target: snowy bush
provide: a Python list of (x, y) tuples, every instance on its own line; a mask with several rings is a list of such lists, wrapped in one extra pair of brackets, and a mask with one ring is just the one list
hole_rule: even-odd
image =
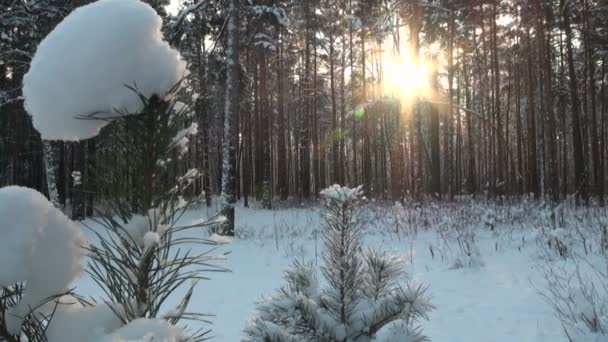
[(162, 97), (185, 75), (185, 64), (178, 53), (165, 42), (161, 32), (162, 20), (150, 6), (138, 0), (100, 0), (75, 10), (62, 21), (39, 45), (28, 72), (24, 77), (23, 92), (27, 111), (32, 115), (34, 127), (40, 132), (43, 139), (78, 140), (94, 137), (113, 118), (127, 113), (132, 114), (141, 112), (144, 106), (138, 95), (125, 85), (131, 86), (146, 98), (155, 95)]
[(418, 225), (414, 223), (415, 217), (416, 209), (407, 208), (400, 202), (396, 201), (393, 207), (394, 223), (397, 234), (401, 233), (402, 231), (407, 238), (415, 239), (418, 234)]
[(591, 260), (574, 260), (556, 265), (551, 263), (545, 265), (540, 270), (546, 281), (546, 289), (541, 292), (542, 297), (552, 306), (555, 313), (562, 323), (567, 338), (573, 342), (606, 341), (608, 337), (608, 276), (605, 272), (608, 267), (608, 260), (604, 259), (597, 264)]
[(247, 341), (391, 341), (390, 336), (400, 336), (399, 341), (422, 341), (426, 339), (414, 325), (420, 318), (425, 318), (432, 307), (426, 296), (426, 288), (422, 285), (401, 287), (400, 282), (404, 274), (404, 261), (400, 258), (369, 250), (361, 251), (362, 222), (361, 217), (361, 188), (349, 188), (335, 185), (321, 192), (326, 202), (325, 222), (323, 232), (324, 250), (323, 254), (324, 266), (320, 269), (327, 287), (321, 288), (312, 264), (296, 261), (293, 266), (286, 274), (287, 285), (271, 296), (260, 301), (253, 319), (244, 331)]
[(490, 230), (494, 231), (496, 225), (496, 221), (497, 217), (496, 218), (496, 213), (493, 209), (487, 208), (489, 209), (486, 209), (482, 216), (482, 221), (485, 225), (486, 226), (490, 228)]
[(602, 253), (606, 245), (606, 226), (605, 221), (606, 213), (605, 208), (594, 208), (566, 207), (563, 203), (558, 206), (553, 208), (544, 208), (539, 211), (538, 220), (534, 224), (536, 231), (536, 242), (541, 248), (541, 257), (545, 259), (553, 259), (557, 257), (564, 259), (574, 257), (578, 254), (590, 255), (596, 252)]
[(562, 203), (555, 208), (541, 208), (538, 213), (539, 218), (536, 224), (536, 240), (540, 249), (539, 270), (545, 281), (539, 293), (551, 306), (563, 326), (563, 330), (568, 340), (574, 342), (592, 342), (608, 340), (608, 271), (608, 259), (604, 252), (606, 220), (606, 208), (578, 207), (573, 204)]
[(482, 267), (484, 263), (477, 241), (477, 232), (478, 226), (469, 222), (466, 216), (471, 214), (466, 208), (465, 210), (457, 210), (447, 214), (437, 226), (437, 241), (429, 246), (430, 251), (432, 256), (439, 255), (442, 261), (449, 264), (452, 268), (457, 269), (467, 267)]
[(83, 270), (82, 261), (84, 256), (83, 249), (85, 241), (79, 227), (51, 204), (43, 195), (34, 190), (21, 187), (12, 186), (0, 188), (0, 216), (2, 220), (0, 227), (0, 257), (2, 264), (0, 271), (0, 330), (13, 335), (19, 335), (24, 323), (29, 331), (38, 324), (34, 318), (30, 319), (30, 314), (51, 297), (67, 292), (71, 283)]

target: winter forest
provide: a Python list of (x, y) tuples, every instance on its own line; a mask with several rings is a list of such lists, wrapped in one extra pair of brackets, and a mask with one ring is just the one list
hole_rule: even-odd
[(160, 341), (341, 342), (506, 341), (608, 342), (608, 105), (606, 61), (608, 57), (608, 0), (0, 0), (0, 342), (97, 342)]

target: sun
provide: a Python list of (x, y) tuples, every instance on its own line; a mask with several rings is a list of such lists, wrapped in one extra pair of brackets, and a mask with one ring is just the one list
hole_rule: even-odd
[(429, 65), (414, 58), (408, 54), (401, 55), (383, 55), (383, 86), (390, 94), (403, 98), (414, 98), (420, 96), (424, 96), (429, 94), (431, 90), (430, 83), (431, 69)]

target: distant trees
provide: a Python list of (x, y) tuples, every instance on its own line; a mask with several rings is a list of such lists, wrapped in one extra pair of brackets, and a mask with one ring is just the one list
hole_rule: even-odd
[[(262, 207), (271, 208), (275, 199), (311, 199), (331, 183), (363, 185), (367, 195), (383, 199), (430, 194), (451, 198), (459, 194), (520, 195), (529, 193), (556, 201), (573, 194), (585, 202), (592, 197), (603, 203), (605, 197), (608, 123), (605, 62), (608, 43), (605, 1), (519, 0), (373, 0), (258, 0), (239, 4), (241, 16), (239, 27), (241, 51), (235, 64), (240, 76), (234, 112), (234, 194), (248, 205), (253, 197)], [(191, 72), (188, 81), (190, 95), (179, 100), (194, 110), (200, 129), (180, 167), (197, 165), (202, 173), (193, 192), (206, 192), (209, 203), (222, 189), (224, 131), (228, 60), (228, 9), (219, 1), (187, 0), (180, 13), (165, 15), (165, 31), (189, 62)], [(46, 32), (40, 26), (33, 36), (16, 34), (11, 29), (24, 23), (18, 20), (0, 20), (2, 59), (0, 73), (2, 124), (0, 175), (1, 184), (24, 184), (48, 192), (42, 145), (31, 129), (19, 98), (19, 76), (27, 67), (27, 56)], [(103, 140), (82, 145), (60, 144), (50, 145), (57, 156), (56, 176), (59, 201), (74, 200), (71, 172), (84, 169), (82, 191), (88, 208), (98, 194), (93, 177)], [(418, 62), (437, 61), (440, 66), (429, 80), (433, 91), (404, 104), (382, 82), (388, 72), (382, 58), (387, 54), (407, 54), (406, 47)], [(64, 15), (72, 9), (60, 6), (26, 12), (19, 10), (27, 1), (3, 7), (2, 18), (35, 20), (39, 11)], [(164, 3), (158, 1), (155, 8), (162, 12)]]

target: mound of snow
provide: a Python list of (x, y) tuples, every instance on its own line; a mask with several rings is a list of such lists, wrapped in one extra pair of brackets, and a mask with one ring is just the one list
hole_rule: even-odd
[(227, 236), (217, 235), (219, 234), (214, 233), (207, 239), (219, 245), (231, 244), (230, 243), (232, 242), (232, 238)]
[(148, 342), (158, 341), (167, 342), (178, 342), (186, 340), (187, 336), (182, 328), (173, 325), (162, 319), (142, 319), (144, 318), (134, 320), (127, 325), (119, 329), (112, 334), (98, 341), (101, 342), (125, 342), (129, 341)]
[(372, 342), (415, 342), (423, 340), (421, 336), (416, 332), (411, 330), (407, 321), (403, 320), (397, 320), (390, 322), (381, 328), (376, 334), (375, 338), (372, 339)]
[[(124, 85), (135, 86), (146, 98), (155, 94), (163, 97), (185, 74), (186, 66), (179, 54), (164, 41), (161, 32), (162, 20), (150, 6), (138, 0), (100, 0), (91, 4), (78, 8), (69, 15), (40, 43), (23, 82), (23, 92), (26, 110), (32, 115), (34, 127), (39, 131), (43, 139), (78, 140), (93, 137), (109, 122), (109, 118), (125, 113), (139, 113), (144, 106), (136, 93)], [(93, 114), (105, 120), (82, 119)]]
[(21, 301), (7, 313), (7, 324), (12, 332), (19, 332), (23, 318), (32, 308), (37, 306), (50, 297), (65, 292), (70, 284), (83, 270), (82, 262), (84, 255), (85, 240), (78, 225), (70, 220), (41, 194), (34, 190), (22, 187), (11, 186), (0, 189), (0, 257), (2, 263), (0, 270), (0, 285), (9, 286), (25, 281), (27, 285)]
[(123, 225), (124, 233), (122, 230), (118, 232), (126, 241), (126, 242), (130, 244), (133, 242), (139, 246), (144, 248), (144, 238), (147, 233), (152, 231), (151, 218), (147, 216), (139, 215), (133, 215), (127, 224)]
[(124, 325), (121, 319), (116, 315), (115, 311), (120, 312), (123, 310), (118, 307), (112, 308), (106, 304), (97, 304), (93, 306), (85, 306), (73, 297), (69, 296), (63, 296), (56, 303), (50, 303), (50, 309), (54, 311), (53, 318), (46, 331), (47, 342), (78, 342), (95, 340), (97, 338), (101, 338), (120, 328)]

